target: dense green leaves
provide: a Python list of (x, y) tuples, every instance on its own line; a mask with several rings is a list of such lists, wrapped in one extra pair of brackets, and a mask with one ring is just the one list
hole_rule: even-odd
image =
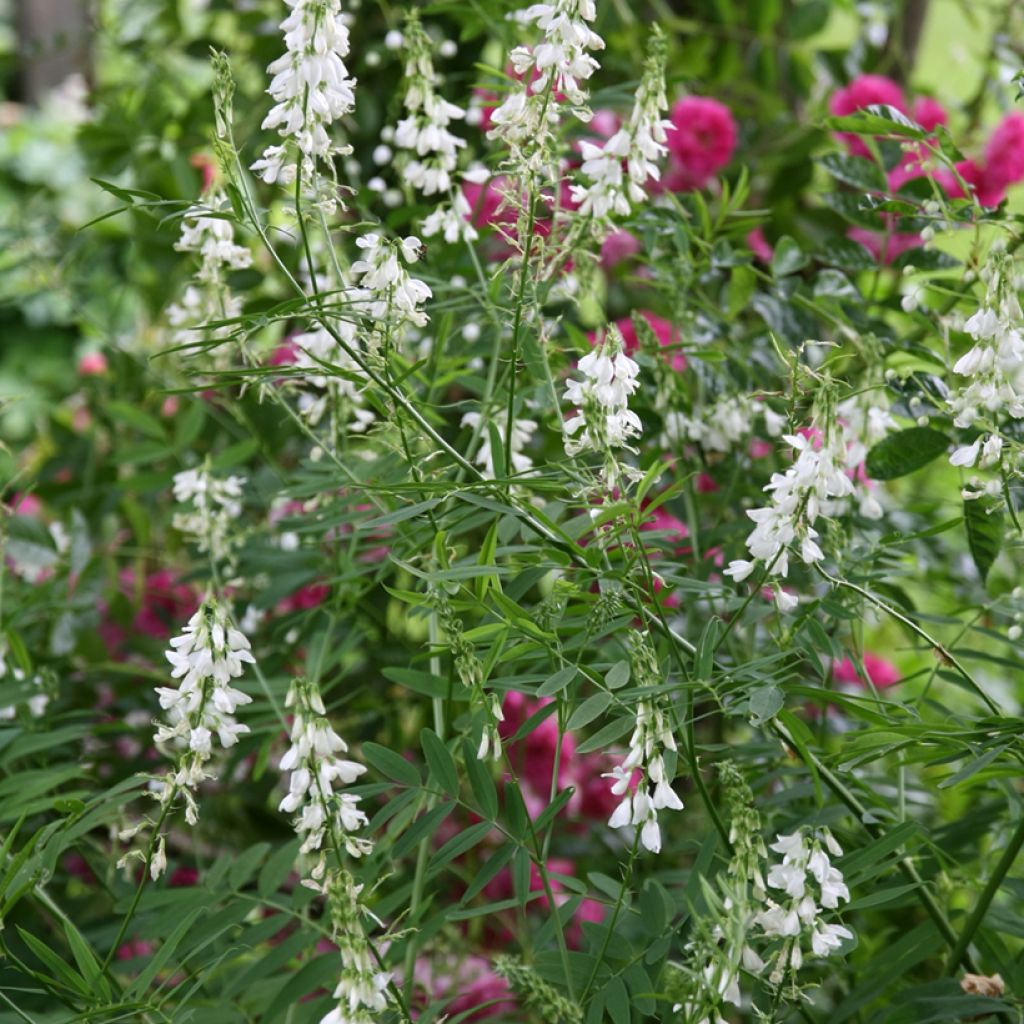
[(877, 444), (868, 452), (865, 465), (869, 477), (878, 480), (889, 480), (901, 477), (920, 469), (948, 450), (949, 438), (944, 433), (929, 427), (912, 427), (893, 434)]

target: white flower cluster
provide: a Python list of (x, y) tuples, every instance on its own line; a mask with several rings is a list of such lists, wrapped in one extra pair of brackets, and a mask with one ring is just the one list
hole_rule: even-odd
[(842, 939), (853, 939), (853, 933), (843, 925), (824, 923), (821, 911), (838, 909), (840, 900), (849, 901), (849, 892), (840, 871), (831, 864), (829, 854), (842, 857), (842, 848), (825, 828), (808, 843), (803, 834), (777, 835), (777, 841), (769, 848), (782, 856), (782, 861), (772, 866), (767, 874), (767, 887), (786, 893), (782, 904), (765, 895), (765, 909), (755, 916), (755, 922), (767, 937), (788, 939), (778, 953), (772, 976), (773, 983), (779, 984), (787, 970), (800, 970), (803, 960), (800, 938), (809, 935), (811, 951), (818, 956), (827, 956), (842, 944)]
[(1005, 415), (1018, 419), (1024, 418), (1024, 317), (1015, 291), (1007, 287), (998, 287), (999, 297), (990, 294), (988, 303), (970, 317), (963, 328), (976, 342), (954, 365), (954, 373), (969, 380), (949, 401), (958, 427), (970, 427), (979, 419), (998, 419)]
[(291, 745), (280, 762), (281, 771), (291, 771), (288, 794), (280, 801), (279, 810), (291, 814), (298, 812), (294, 822), (295, 832), (304, 839), (300, 852), (304, 854), (320, 851), (319, 859), (310, 876), (317, 880), (324, 878), (326, 868), (326, 853), (323, 848), (325, 835), (331, 844), (342, 843), (350, 855), (358, 857), (372, 850), (372, 841), (353, 834), (367, 824), (367, 817), (359, 807), (359, 797), (334, 790), (336, 785), (350, 785), (367, 770), (363, 765), (336, 756), (347, 752), (347, 746), (325, 718), (325, 709), (317, 686), (305, 680), (296, 680), (290, 688), (285, 706), (294, 710), (290, 735)]
[(659, 161), (667, 153), (666, 136), (673, 125), (661, 115), (669, 108), (665, 92), (665, 37), (656, 29), (652, 37), (651, 46), (629, 121), (616, 131), (602, 146), (585, 140), (580, 143), (583, 160), (581, 171), (589, 184), (571, 186), (572, 198), (579, 208), (578, 214), (601, 223), (603, 234), (609, 229), (608, 218), (612, 215), (625, 217), (648, 196), (645, 187), (648, 179), (660, 179)]
[(578, 411), (565, 422), (565, 451), (571, 456), (588, 449), (607, 453), (610, 448), (625, 446), (630, 439), (639, 436), (642, 431), (642, 424), (638, 416), (628, 408), (628, 399), (638, 388), (639, 365), (624, 353), (621, 333), (613, 326), (592, 351), (578, 361), (577, 367), (584, 375), (583, 380), (569, 380), (564, 396)]
[(194, 205), (183, 217), (180, 237), (174, 248), (179, 251), (196, 253), (200, 260), (200, 266), (193, 280), (185, 289), (179, 301), (170, 305), (166, 312), (167, 321), (174, 330), (171, 335), (174, 345), (184, 345), (203, 340), (228, 338), (232, 332), (231, 323), (207, 329), (208, 324), (236, 319), (242, 313), (242, 302), (230, 292), (224, 272), (251, 267), (252, 256), (249, 248), (236, 244), (229, 206), (222, 192), (212, 191), (206, 195), (203, 203)]
[(510, 58), (514, 72), (521, 80), (521, 87), (513, 89), (491, 116), (489, 137), (503, 140), (511, 149), (514, 157), (526, 166), (536, 169), (552, 139), (559, 120), (559, 96), (564, 96), (573, 107), (573, 112), (580, 120), (589, 121), (592, 114), (587, 106), (588, 94), (584, 84), (600, 65), (587, 51), (604, 49), (604, 41), (590, 26), (596, 17), (595, 0), (554, 0), (550, 3), (536, 3), (509, 16), (523, 26), (534, 25), (543, 33), (543, 39), (535, 47), (518, 46), (511, 51)]
[(431, 53), (431, 42), (422, 27), (414, 10), (407, 19), (404, 35), (406, 88), (403, 103), (408, 115), (395, 126), (394, 143), (399, 148), (413, 154), (403, 169), (404, 177), (411, 186), (427, 196), (448, 192), (452, 184), (452, 173), (457, 166), (459, 149), (465, 146), (465, 140), (453, 135), (448, 126), (451, 122), (466, 117), (463, 109), (445, 100), (436, 90), (441, 81), (434, 68)]
[[(683, 803), (672, 788), (664, 764), (664, 750), (676, 750), (675, 739), (662, 709), (648, 701), (639, 701), (636, 712), (636, 725), (630, 740), (630, 749), (622, 764), (603, 776), (614, 779), (611, 789), (614, 795), (624, 797), (608, 821), (611, 828), (640, 827), (641, 844), (650, 852), (659, 853), (661, 848), (661, 833), (657, 813), (661, 809), (682, 810)], [(635, 791), (631, 791), (632, 774), (637, 768), (642, 772), (642, 778)]]
[(220, 283), (225, 269), (245, 269), (251, 265), (252, 255), (249, 249), (235, 243), (233, 225), (225, 198), (222, 193), (214, 191), (207, 195), (205, 205), (196, 204), (183, 216), (181, 234), (174, 248), (182, 252), (194, 252), (200, 257), (201, 265), (197, 275), (199, 281), (213, 284)]
[(342, 962), (341, 974), (333, 996), (339, 1003), (320, 1020), (320, 1024), (372, 1024), (387, 1007), (391, 974), (377, 969), (371, 948), (366, 935), (363, 917), (370, 916), (361, 902), (362, 885), (358, 884), (347, 871), (331, 872), (325, 883), (307, 881), (303, 883), (323, 895), (329, 908), (332, 936), (339, 949)]
[[(611, 788), (612, 793), (623, 798), (608, 821), (611, 828), (640, 827), (640, 843), (650, 852), (659, 853), (661, 848), (661, 834), (657, 812), (664, 809), (683, 810), (683, 803), (673, 789), (665, 764), (665, 751), (677, 752), (677, 745), (666, 712), (657, 699), (643, 698), (636, 706), (636, 724), (629, 742), (629, 750), (622, 763), (601, 777), (614, 779)], [(638, 686), (655, 685), (661, 680), (657, 658), (645, 633), (637, 637), (633, 652), (633, 675)], [(631, 786), (633, 774), (637, 769), (642, 775), (635, 789)]]
[(209, 552), (214, 559), (221, 560), (229, 556), (237, 535), (236, 522), (242, 511), (242, 497), (245, 478), (231, 475), (223, 479), (215, 478), (206, 467), (179, 472), (173, 479), (174, 498), (179, 503), (193, 506), (187, 511), (175, 512), (172, 522), (175, 528), (196, 542), (201, 552)]
[(758, 402), (749, 394), (725, 395), (712, 402), (700, 406), (692, 416), (678, 411), (668, 411), (664, 417), (664, 439), (670, 445), (688, 441), (699, 444), (706, 452), (728, 453), (741, 443), (751, 438), (757, 418), (763, 418), (765, 432), (771, 437), (778, 437), (786, 427), (786, 418), (772, 410), (766, 403)]
[[(44, 692), (34, 693), (25, 700), (20, 700), (9, 705), (0, 706), (0, 721), (15, 719), (20, 703), (25, 705), (31, 717), (36, 718), (43, 716), (51, 698)], [(0, 685), (7, 679), (20, 689), (22, 684), (26, 682), (26, 673), (18, 666), (7, 666), (7, 646), (0, 644)], [(41, 688), (43, 684), (42, 675), (36, 674), (29, 681), (34, 687)]]
[(272, 79), (267, 91), (276, 103), (261, 125), (265, 129), (276, 129), (286, 143), (269, 147), (251, 169), (268, 183), (290, 184), (295, 181), (299, 166), (288, 145), (289, 139), (298, 147), (303, 175), (311, 175), (317, 158), (327, 159), (341, 150), (333, 145), (328, 128), (355, 108), (355, 81), (349, 75), (344, 59), (349, 54), (349, 33), (339, 0), (284, 0), (292, 10), (280, 24), (287, 51), (267, 67)]
[(363, 252), (363, 257), (352, 264), (351, 271), (359, 280), (360, 287), (352, 292), (357, 307), (377, 322), (376, 333), (393, 331), (406, 324), (424, 327), (429, 318), (420, 306), (432, 295), (431, 289), (423, 282), (410, 276), (405, 266), (418, 262), (423, 243), (413, 235), (397, 241), (389, 240), (375, 233), (370, 233), (357, 239), (356, 244)]
[[(503, 444), (510, 449), (510, 460), (513, 471), (518, 474), (527, 473), (533, 466), (533, 460), (522, 451), (530, 442), (538, 426), (537, 421), (526, 419), (514, 419), (511, 436), (511, 444), (505, 436), (506, 420), (502, 415), (493, 420)], [(495, 469), (489, 433), (485, 429), (481, 434), (480, 446), (474, 459), (475, 463), (481, 467), (483, 475), (486, 479), (495, 479)], [(464, 414), (461, 421), (462, 426), (477, 430), (482, 420), (482, 413), (471, 411)], [(504, 467), (499, 468), (504, 476)]]
[[(303, 378), (303, 383), (316, 390), (302, 390), (298, 399), (298, 410), (311, 426), (316, 426), (328, 411), (347, 421), (351, 432), (365, 432), (375, 419), (374, 413), (366, 407), (363, 389), (349, 377), (364, 378), (365, 374), (353, 358), (331, 333), (322, 327), (291, 338), (296, 350), (295, 367), (310, 371)], [(352, 349), (357, 347), (356, 325), (349, 320), (334, 320), (334, 328)], [(351, 376), (342, 376), (330, 373), (328, 367), (336, 367)]]
[(246, 663), (255, 664), (248, 638), (231, 624), (227, 611), (215, 599), (207, 598), (188, 622), (181, 635), (172, 639), (166, 656), (172, 667), (172, 678), (180, 680), (178, 687), (156, 687), (161, 708), (166, 712), (165, 721), (159, 723), (154, 739), (157, 744), (172, 743), (182, 750), (177, 770), (163, 779), (161, 800), (168, 803), (179, 791), (186, 799), (186, 820), (194, 825), (198, 819), (198, 809), (193, 792), (202, 781), (213, 776), (205, 766), (213, 755), (213, 736), (225, 749), (233, 746), (241, 735), (249, 732), (248, 726), (237, 722), (234, 717), (237, 707), (251, 702), (251, 697), (231, 685), (231, 681), (241, 676)]
[[(764, 489), (772, 494), (771, 505), (747, 511), (747, 515), (756, 525), (746, 541), (752, 559), (731, 561), (724, 573), (737, 581), (745, 580), (761, 562), (772, 575), (783, 578), (788, 576), (790, 545), (797, 544), (800, 560), (809, 565), (821, 561), (825, 554), (815, 540), (820, 535), (813, 527), (828, 500), (848, 497), (855, 492), (847, 471), (845, 446), (837, 447), (832, 437), (814, 432), (811, 438), (799, 435), (785, 435), (784, 440), (798, 453), (795, 462), (784, 474), (774, 473)], [(781, 611), (789, 611), (796, 606), (797, 599), (776, 588), (776, 598)]]

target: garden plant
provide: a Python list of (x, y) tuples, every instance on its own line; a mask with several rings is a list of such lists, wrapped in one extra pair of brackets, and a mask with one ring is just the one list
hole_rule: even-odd
[(1024, 310), (1024, 9), (1014, 3), (787, 0), (432, 0), (100, 0), (89, 7), (89, 66), (37, 97), (18, 91), (19, 62), (34, 54), (7, 29), (0, 50), (0, 350), (0, 1024), (471, 1024), (844, 1024), (1024, 1020)]

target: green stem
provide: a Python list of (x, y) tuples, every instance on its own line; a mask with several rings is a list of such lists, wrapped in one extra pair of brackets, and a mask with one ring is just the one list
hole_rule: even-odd
[(1020, 821), (975, 906), (955, 943), (947, 961), (947, 971), (952, 972), (964, 957), (970, 942), (982, 923), (991, 903), (1010, 868), (1012, 867), (1024, 843), (1024, 815)]

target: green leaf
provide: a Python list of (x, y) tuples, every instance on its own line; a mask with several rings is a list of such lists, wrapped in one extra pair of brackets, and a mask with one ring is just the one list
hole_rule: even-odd
[(963, 508), (967, 540), (971, 555), (982, 581), (986, 580), (989, 572), (1002, 547), (1005, 530), (1002, 499), (988, 496), (963, 501)]
[(577, 747), (577, 752), (583, 755), (606, 747), (634, 727), (636, 723), (632, 716), (626, 715), (608, 723), (591, 736), (579, 743)]
[(947, 450), (950, 442), (946, 434), (928, 427), (913, 427), (890, 435), (877, 444), (868, 452), (865, 463), (868, 476), (877, 480), (887, 480), (899, 478), (925, 466)]
[(612, 690), (618, 689), (626, 685), (629, 681), (631, 674), (631, 666), (628, 660), (623, 659), (616, 663), (608, 672), (605, 677), (605, 683), (608, 688)]
[(706, 681), (711, 678), (713, 671), (713, 661), (717, 644), (720, 620), (713, 615), (707, 622), (698, 641), (695, 657), (694, 675), (697, 680)]
[(167, 436), (163, 425), (160, 421), (137, 406), (121, 401), (113, 400), (106, 403), (104, 408), (112, 418), (128, 425), (157, 441), (165, 441)]
[(451, 860), (467, 852), (485, 839), (493, 827), (490, 821), (476, 823), (463, 830), (449, 840), (431, 857), (429, 872), (433, 873), (438, 871)]
[(574, 680), (578, 672), (576, 665), (567, 665), (546, 679), (537, 689), (537, 696), (542, 697), (552, 696), (564, 689)]
[(382, 675), (390, 681), (395, 682), (417, 693), (433, 698), (444, 698), (448, 696), (449, 684), (448, 680), (430, 673), (402, 667), (387, 667), (382, 669)]
[(296, 859), (301, 842), (299, 838), (286, 843), (271, 855), (260, 871), (257, 882), (257, 890), (261, 898), (266, 899), (278, 891), (291, 871)]
[(454, 759), (443, 741), (430, 728), (423, 728), (420, 734), (420, 740), (427, 764), (430, 777), (438, 782), (442, 789), (450, 795), (457, 796), (459, 791), (458, 775)]
[(378, 744), (371, 742), (365, 742), (362, 751), (364, 759), (377, 771), (382, 775), (408, 786), (420, 786), (422, 781), (418, 771), (415, 766), (400, 755)]
[(631, 1018), (629, 995), (624, 982), (621, 977), (616, 976), (611, 979), (604, 989), (605, 1009), (614, 1024), (630, 1024)]
[(476, 757), (476, 752), (467, 740), (463, 745), (463, 757), (472, 790), (475, 798), (485, 816), (493, 821), (497, 819), (499, 807), (496, 788), (490, 772), (488, 763), (482, 761)]
[(416, 820), (394, 845), (393, 854), (396, 859), (400, 859), (413, 849), (420, 841), (431, 833), (451, 814), (455, 806), (454, 802), (447, 802), (429, 811)]
[(584, 727), (604, 712), (612, 702), (612, 695), (606, 692), (599, 692), (586, 699), (583, 703), (578, 706), (571, 716), (567, 724), (567, 731), (572, 731)]
[(772, 272), (775, 277), (781, 277), (789, 275), (805, 267), (809, 259), (796, 241), (789, 236), (783, 236), (776, 244), (771, 265)]
[(821, 164), (832, 177), (850, 186), (870, 192), (888, 192), (888, 183), (883, 170), (873, 161), (863, 157), (836, 153), (831, 153), (822, 158)]
[(774, 685), (768, 685), (755, 690), (749, 700), (749, 708), (755, 724), (761, 724), (774, 718), (784, 706), (785, 702), (784, 697), (780, 689)]

